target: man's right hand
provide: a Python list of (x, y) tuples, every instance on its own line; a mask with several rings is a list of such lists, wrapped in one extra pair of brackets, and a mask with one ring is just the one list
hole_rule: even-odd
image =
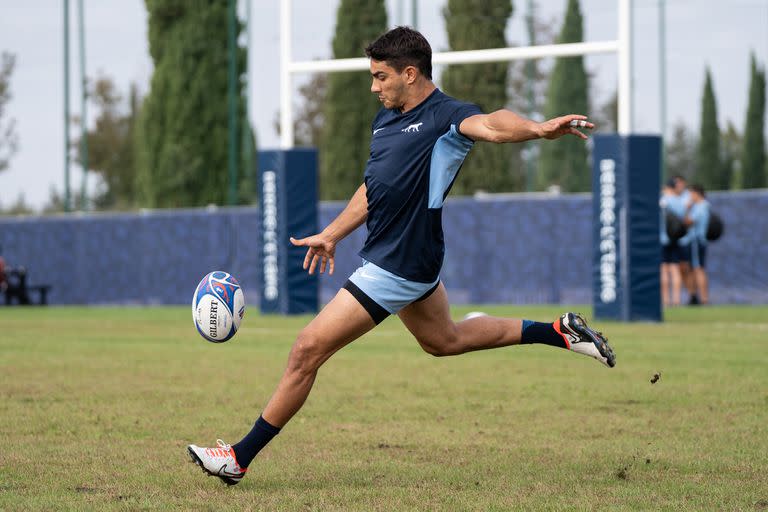
[(313, 274), (320, 260), (320, 266), (319, 273), (324, 273), (328, 265), (328, 274), (333, 274), (334, 268), (334, 259), (336, 242), (321, 233), (313, 236), (300, 239), (290, 238), (291, 243), (295, 246), (306, 246), (308, 249), (303, 264), (303, 269), (308, 269), (308, 274)]

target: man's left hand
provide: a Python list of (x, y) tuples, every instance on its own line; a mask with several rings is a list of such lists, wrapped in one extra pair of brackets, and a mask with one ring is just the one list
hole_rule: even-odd
[(594, 124), (588, 121), (586, 116), (582, 115), (571, 114), (559, 117), (540, 123), (541, 137), (547, 139), (551, 140), (559, 138), (564, 135), (571, 134), (586, 140), (588, 138), (586, 134), (580, 131), (578, 128), (587, 129), (594, 129)]

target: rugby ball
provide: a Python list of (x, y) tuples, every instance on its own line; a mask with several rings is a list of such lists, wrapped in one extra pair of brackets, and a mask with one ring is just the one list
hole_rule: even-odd
[(197, 330), (206, 340), (216, 343), (222, 343), (232, 338), (238, 329), (245, 311), (245, 301), (243, 292), (238, 282), (231, 274), (221, 271), (215, 271), (206, 275), (199, 283), (194, 293), (192, 304), (192, 314)]

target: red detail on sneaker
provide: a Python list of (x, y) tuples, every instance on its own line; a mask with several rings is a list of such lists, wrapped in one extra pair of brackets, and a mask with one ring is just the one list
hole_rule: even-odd
[(245, 474), (246, 473), (248, 468), (243, 468), (238, 462), (236, 457), (236, 453), (232, 447), (230, 447), (229, 451), (236, 464), (238, 469), (240, 470), (241, 474)]

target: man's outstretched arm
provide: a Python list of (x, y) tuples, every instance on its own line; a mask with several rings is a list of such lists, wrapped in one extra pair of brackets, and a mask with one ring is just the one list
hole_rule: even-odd
[(303, 269), (309, 269), (309, 274), (313, 274), (319, 260), (320, 263), (320, 273), (324, 273), (328, 264), (329, 275), (334, 273), (334, 257), (336, 244), (362, 224), (366, 220), (368, 208), (367, 199), (367, 190), (364, 183), (357, 190), (345, 208), (321, 233), (298, 240), (291, 237), (290, 240), (293, 245), (309, 247), (303, 264)]
[(593, 129), (594, 125), (584, 115), (570, 114), (539, 123), (523, 117), (511, 111), (503, 109), (489, 114), (479, 114), (467, 118), (459, 125), (459, 131), (467, 137), (475, 141), (485, 141), (498, 143), (519, 142), (540, 138), (555, 139), (567, 134), (571, 134), (587, 140), (586, 135), (576, 128)]

